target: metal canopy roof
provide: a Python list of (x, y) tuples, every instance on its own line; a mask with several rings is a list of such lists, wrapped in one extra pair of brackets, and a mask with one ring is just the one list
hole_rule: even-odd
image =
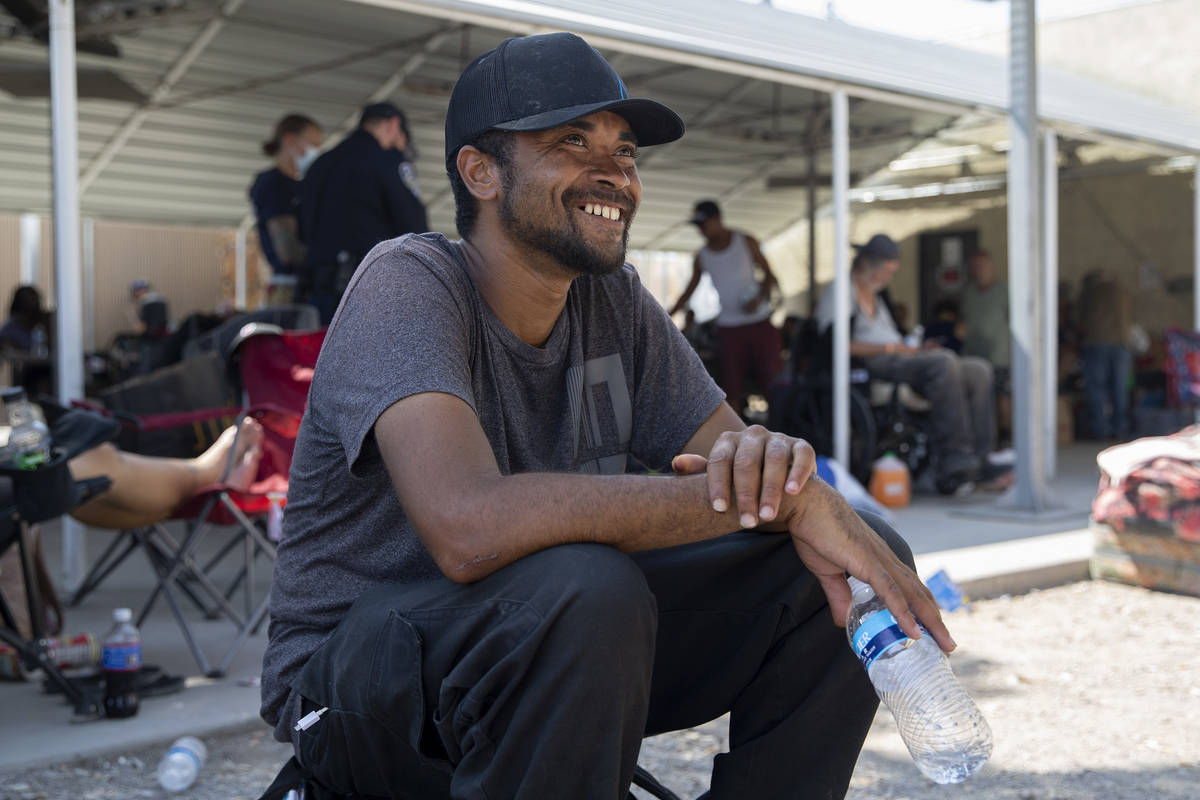
[[(795, 186), (809, 169), (809, 144), (815, 147), (815, 172), (825, 186), (829, 169), (828, 87), (836, 80), (852, 84), (852, 172), (865, 177), (936, 133), (964, 127), (963, 108), (1002, 109), (1005, 102), (1004, 62), (997, 59), (726, 0), (660, 0), (656, 3), (610, 2), (601, 6), (566, 0), (557, 3), (376, 0), (192, 0), (186, 21), (113, 34), (123, 56), (116, 59), (79, 53), (80, 67), (109, 70), (150, 99), (144, 104), (80, 98), (79, 139), (83, 215), (109, 218), (237, 225), (248, 212), (245, 193), (253, 173), (268, 166), (257, 148), (281, 114), (301, 110), (323, 123), (327, 136), (349, 128), (363, 103), (387, 97), (408, 110), (419, 148), (418, 173), (435, 229), (453, 232), (452, 207), (442, 168), (442, 123), (449, 90), (466, 61), (515, 32), (547, 28), (579, 30), (606, 54), (629, 83), (631, 93), (660, 99), (678, 110), (690, 126), (682, 142), (645, 150), (641, 167), (647, 192), (630, 238), (633, 247), (692, 250), (700, 240), (682, 221), (696, 198), (726, 198), (731, 220), (769, 238), (806, 213), (804, 188), (769, 189), (767, 179)], [(1088, 82), (1062, 76), (1045, 76), (1046, 117), (1085, 130), (1182, 150), (1200, 149), (1200, 120)], [(50, 206), (49, 101), (5, 96), (0, 82), (0, 211), (46, 211)], [(46, 64), (46, 50), (34, 40), (13, 39), (0, 43), (0, 64)], [(193, 12), (208, 7), (208, 19)]]

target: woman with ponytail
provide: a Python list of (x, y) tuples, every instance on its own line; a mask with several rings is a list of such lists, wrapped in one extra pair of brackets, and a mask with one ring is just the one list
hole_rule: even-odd
[(296, 273), (304, 264), (305, 250), (302, 233), (299, 229), (300, 182), (307, 168), (317, 156), (323, 136), (320, 126), (309, 117), (299, 114), (288, 114), (278, 121), (270, 138), (262, 143), (262, 152), (275, 161), (273, 166), (257, 175), (249, 191), (250, 199), (254, 208), (261, 251), (271, 266), (273, 275), (268, 286), (268, 303), (273, 306), (292, 303), (296, 282)]

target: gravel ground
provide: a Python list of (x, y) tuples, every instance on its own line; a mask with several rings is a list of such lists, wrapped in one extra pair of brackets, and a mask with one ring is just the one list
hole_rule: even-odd
[[(1086, 582), (1020, 596), (977, 601), (970, 610), (948, 615), (959, 648), (951, 663), (988, 718), (996, 738), (993, 758), (980, 774), (960, 786), (938, 787), (924, 779), (911, 763), (886, 710), (881, 709), (854, 774), (849, 800), (910, 800), (949, 797), (973, 800), (1103, 800), (1197, 800), (1200, 796), (1200, 662), (1195, 651), (1200, 638), (1200, 600), (1100, 582)], [(167, 797), (155, 782), (154, 768), (164, 746), (70, 764), (0, 775), (0, 800), (120, 800)], [(211, 755), (199, 781), (181, 800), (255, 800), (290, 751), (273, 741), (263, 728), (205, 738)], [(699, 728), (646, 740), (640, 762), (683, 797), (695, 797), (705, 789), (713, 755), (726, 747), (727, 725), (723, 719)]]

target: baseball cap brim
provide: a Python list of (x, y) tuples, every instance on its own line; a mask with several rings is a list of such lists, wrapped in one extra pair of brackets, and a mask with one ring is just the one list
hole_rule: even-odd
[(495, 129), (524, 132), (546, 130), (603, 111), (610, 111), (624, 118), (630, 125), (639, 146), (649, 146), (668, 143), (682, 137), (685, 127), (682, 119), (670, 108), (658, 102), (646, 99), (622, 99), (561, 108), (494, 125)]

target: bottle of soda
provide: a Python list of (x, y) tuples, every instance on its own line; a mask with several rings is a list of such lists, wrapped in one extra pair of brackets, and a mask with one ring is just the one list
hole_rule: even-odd
[(2, 395), (8, 423), (11, 428), (8, 446), (9, 454), (16, 468), (24, 470), (35, 470), (50, 459), (51, 436), (45, 422), (41, 420), (26, 396), (25, 389), (14, 387), (5, 390)]
[(136, 682), (142, 663), (142, 645), (140, 633), (132, 622), (132, 611), (127, 608), (118, 608), (113, 613), (114, 626), (103, 642), (102, 663), (105, 683), (104, 706), (105, 715), (110, 718), (123, 718), (135, 715), (139, 707), (139, 700), (136, 688)]

